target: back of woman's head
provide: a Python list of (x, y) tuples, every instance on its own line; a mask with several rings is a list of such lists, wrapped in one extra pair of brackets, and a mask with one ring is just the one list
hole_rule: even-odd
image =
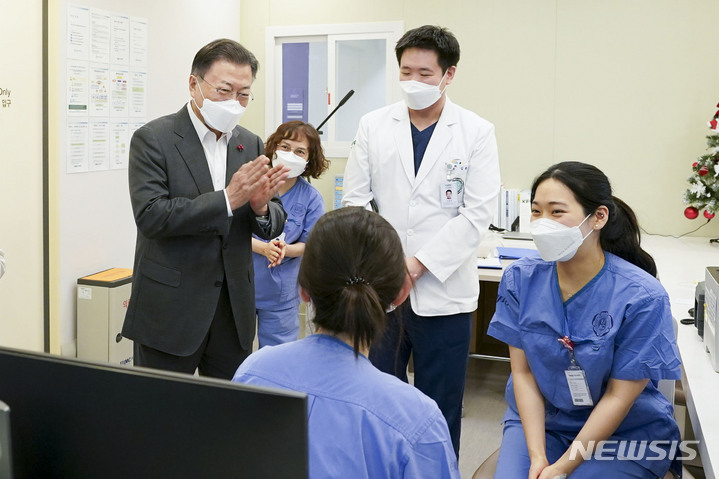
[(612, 189), (608, 178), (602, 171), (590, 164), (569, 161), (553, 165), (535, 179), (531, 192), (531, 198), (533, 202), (538, 185), (550, 178), (559, 181), (570, 189), (582, 207), (585, 215), (593, 214), (599, 206), (606, 206), (609, 213), (607, 222), (600, 232), (600, 244), (603, 249), (624, 259), (655, 276), (657, 272), (655, 263), (652, 257), (640, 247), (641, 234), (635, 214), (627, 204), (618, 198), (612, 195)]
[(298, 283), (310, 297), (315, 310), (314, 323), (326, 331), (346, 334), (352, 340), (356, 356), (361, 346), (367, 347), (382, 334), (386, 325), (386, 310), (398, 295), (404, 282), (406, 269), (404, 255), (399, 237), (393, 227), (381, 216), (359, 207), (347, 207), (324, 214), (313, 228), (307, 241), (299, 272)]

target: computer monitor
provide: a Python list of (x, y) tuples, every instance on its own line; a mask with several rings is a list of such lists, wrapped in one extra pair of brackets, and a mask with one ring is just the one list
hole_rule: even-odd
[(303, 478), (308, 477), (307, 399), (305, 394), (236, 384), (228, 381), (195, 377), (140, 368), (125, 368), (42, 354), (0, 348), (0, 397), (10, 408), (12, 416), (11, 426), (12, 452), (15, 479), (60, 477), (77, 479), (148, 478)]

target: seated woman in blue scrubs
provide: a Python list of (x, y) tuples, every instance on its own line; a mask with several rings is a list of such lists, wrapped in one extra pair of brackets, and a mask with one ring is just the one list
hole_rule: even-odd
[(536, 179), (531, 190), (532, 208), (531, 234), (542, 258), (524, 258), (508, 266), (499, 287), (495, 313), (487, 333), (509, 345), (512, 374), (506, 388), (507, 409), (496, 477), (504, 479), (605, 478), (653, 478), (670, 477), (669, 468), (680, 474), (677, 445), (681, 437), (673, 416), (673, 407), (656, 388), (658, 379), (680, 379), (680, 364), (667, 293), (656, 279), (656, 266), (650, 255), (640, 248), (640, 232), (633, 210), (613, 195), (608, 178), (596, 167), (574, 161), (555, 164)]
[(309, 470), (311, 478), (459, 478), (458, 466), (446, 422), (435, 402), (414, 387), (376, 369), (367, 358), (370, 345), (380, 337), (386, 325), (386, 311), (403, 302), (411, 289), (400, 239), (391, 225), (380, 216), (359, 207), (347, 207), (325, 214), (316, 224), (307, 241), (298, 279), (303, 300), (312, 302), (316, 311), (314, 321), (317, 333), (298, 341), (261, 349), (248, 357), (238, 369), (233, 381), (305, 392), (308, 396)]
[(283, 164), (290, 168), (289, 177), (279, 191), (287, 219), (281, 238), (268, 241), (253, 236), (252, 245), (255, 279), (256, 310), (258, 321), (258, 341), (260, 347), (297, 340), (299, 332), (299, 314), (300, 300), (297, 285), (297, 277), (307, 237), (314, 224), (325, 213), (324, 202), (318, 190), (308, 182), (309, 178), (318, 178), (330, 165), (324, 155), (319, 135), (314, 127), (301, 121), (291, 121), (282, 124), (266, 141), (265, 150), (273, 165)]

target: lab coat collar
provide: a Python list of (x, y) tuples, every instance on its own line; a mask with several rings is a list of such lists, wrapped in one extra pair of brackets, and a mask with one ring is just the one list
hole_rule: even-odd
[(445, 104), (429, 143), (416, 177), (414, 171), (414, 158), (408, 107), (404, 102), (397, 103), (392, 110), (392, 116), (397, 122), (394, 136), (404, 170), (414, 189), (425, 179), (441, 156), (452, 137), (451, 126), (458, 122), (458, 111), (447, 95)]

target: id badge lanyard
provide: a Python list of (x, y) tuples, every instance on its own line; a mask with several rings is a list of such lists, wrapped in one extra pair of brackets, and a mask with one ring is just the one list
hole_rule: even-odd
[(585, 372), (580, 366), (576, 360), (574, 352), (574, 342), (567, 336), (557, 339), (569, 353), (570, 361), (570, 366), (565, 370), (565, 374), (567, 381), (573, 404), (576, 406), (593, 406), (593, 402), (588, 385)]
[(456, 208), (463, 205), (464, 189), (464, 181), (457, 176), (459, 170), (467, 169), (460, 160), (452, 160), (452, 162), (445, 163), (445, 182), (441, 182), (439, 191), (441, 204), (443, 208)]

